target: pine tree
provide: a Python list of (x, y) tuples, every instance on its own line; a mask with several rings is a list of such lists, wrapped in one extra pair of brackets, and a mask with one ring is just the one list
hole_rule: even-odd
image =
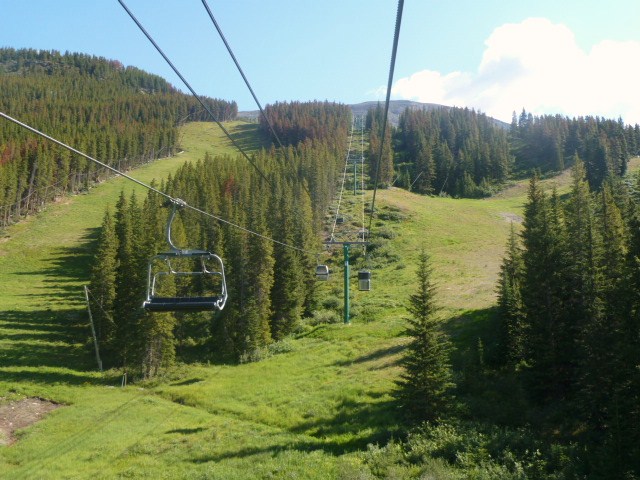
[[(140, 318), (140, 334), (142, 341), (142, 369), (145, 379), (155, 376), (161, 367), (169, 367), (175, 359), (175, 338), (174, 331), (176, 323), (176, 317), (172, 312), (154, 313), (145, 312)], [(164, 217), (160, 202), (160, 196), (150, 191), (145, 200), (142, 212), (142, 228), (146, 234), (141, 246), (142, 250), (139, 262), (144, 262), (143, 255), (151, 256), (160, 250), (165, 242), (164, 228)], [(162, 281), (160, 295), (171, 296), (175, 294), (175, 283), (170, 275)], [(140, 280), (143, 284), (145, 277), (141, 276)], [(157, 187), (153, 182), (150, 186)]]
[(588, 447), (597, 452), (595, 456), (605, 459), (606, 470), (611, 476), (622, 477), (620, 451), (630, 432), (624, 426), (631, 411), (627, 402), (630, 373), (627, 347), (629, 342), (624, 326), (629, 316), (627, 283), (625, 263), (626, 249), (626, 235), (621, 214), (613, 199), (610, 185), (606, 181), (600, 194), (599, 227), (605, 246), (599, 260), (599, 285), (598, 298), (602, 301), (601, 314), (586, 325), (581, 333), (581, 345), (584, 350), (578, 404), (589, 434)]
[(525, 359), (526, 338), (525, 315), (521, 289), (523, 278), (523, 269), (522, 254), (515, 229), (512, 222), (506, 253), (501, 266), (498, 284), (498, 305), (501, 317), (500, 340), (500, 353), (504, 362), (511, 365), (515, 365)]
[(140, 319), (143, 313), (141, 308), (141, 301), (144, 297), (146, 282), (144, 276), (146, 272), (146, 260), (145, 253), (142, 248), (142, 238), (144, 233), (141, 228), (140, 210), (134, 193), (127, 202), (125, 195), (121, 193), (116, 212), (116, 231), (118, 238), (118, 272), (116, 286), (116, 304), (114, 310), (114, 320), (116, 324), (116, 351), (119, 358), (119, 363), (126, 368), (139, 368), (143, 340), (140, 335)]
[(448, 338), (441, 330), (435, 315), (437, 311), (434, 298), (435, 290), (431, 279), (432, 273), (427, 253), (423, 249), (418, 257), (417, 281), (417, 291), (409, 297), (407, 309), (411, 316), (408, 320), (407, 334), (411, 339), (403, 356), (402, 363), (404, 370), (397, 384), (399, 388), (395, 394), (408, 416), (416, 421), (434, 421), (447, 413), (452, 401), (452, 372), (449, 358), (451, 348)]
[(115, 338), (114, 307), (116, 300), (116, 284), (118, 265), (117, 260), (118, 240), (116, 236), (113, 218), (108, 209), (104, 215), (96, 252), (91, 272), (90, 290), (92, 298), (99, 304), (97, 308), (92, 309), (96, 327), (96, 336), (105, 360), (112, 358), (113, 342)]
[(280, 198), (278, 211), (280, 212), (279, 225), (273, 230), (277, 232), (276, 239), (283, 243), (274, 245), (275, 268), (278, 273), (275, 277), (271, 293), (273, 305), (273, 315), (271, 325), (272, 335), (275, 340), (279, 340), (290, 334), (301, 317), (305, 300), (304, 281), (304, 259), (301, 252), (281, 244), (295, 245), (295, 227), (293, 216), (292, 195), (286, 193), (291, 190), (285, 186), (283, 194)]
[[(274, 272), (273, 243), (264, 238), (253, 235), (248, 239), (247, 260), (249, 267), (247, 293), (249, 300), (245, 313), (247, 324), (247, 349), (251, 351), (264, 346), (271, 342), (270, 319), (272, 312), (271, 292), (274, 282)], [(251, 230), (262, 235), (268, 236), (265, 217), (266, 204), (262, 203), (258, 195), (251, 196), (250, 212), (251, 216), (250, 225)]]
[(567, 393), (572, 380), (571, 366), (567, 364), (571, 360), (574, 349), (568, 336), (569, 330), (565, 308), (566, 266), (566, 258), (559, 202), (556, 193), (549, 199), (540, 187), (538, 178), (536, 174), (530, 181), (527, 203), (525, 209), (522, 237), (524, 249), (523, 256), (524, 271), (522, 289), (526, 319), (527, 341), (526, 360), (530, 367), (529, 387), (537, 398), (543, 402), (564, 397)]

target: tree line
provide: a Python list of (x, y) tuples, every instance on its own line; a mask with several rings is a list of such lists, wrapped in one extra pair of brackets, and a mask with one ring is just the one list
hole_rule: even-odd
[[(116, 206), (105, 213), (89, 290), (100, 308), (94, 308), (98, 339), (107, 367), (123, 367), (150, 377), (160, 368), (171, 364), (177, 355), (183, 359), (228, 361), (249, 360), (270, 344), (288, 336), (298, 327), (301, 319), (315, 308), (315, 268), (323, 217), (335, 191), (345, 144), (338, 146), (320, 139), (307, 139), (289, 148), (286, 156), (274, 149), (256, 154), (252, 160), (269, 181), (264, 180), (259, 172), (241, 157), (220, 156), (212, 158), (207, 154), (201, 161), (186, 164), (159, 186), (161, 190), (207, 212), (211, 212), (258, 235), (253, 234), (225, 223), (220, 223), (188, 209), (181, 211), (172, 228), (176, 245), (208, 250), (224, 258), (229, 300), (223, 311), (216, 313), (147, 313), (140, 307), (146, 294), (147, 261), (154, 253), (168, 250), (164, 230), (168, 212), (162, 205), (161, 198), (151, 191), (142, 202), (135, 194), (128, 198), (122, 195)], [(343, 115), (342, 109), (328, 109), (330, 114)], [(183, 288), (186, 296), (194, 284), (174, 287)], [(346, 140), (347, 131), (337, 132)]]
[(463, 197), (479, 197), (489, 195), (495, 187), (506, 180), (513, 168), (514, 162), (506, 130), (496, 125), (494, 120), (481, 113), (466, 108), (462, 109), (455, 108), (419, 109), (407, 109), (401, 114), (398, 127), (394, 136), (395, 157), (398, 179), (396, 185), (424, 194), (444, 194)]
[[(173, 154), (178, 146), (177, 125), (183, 121), (208, 120), (206, 113), (192, 96), (181, 93), (160, 77), (132, 67), (125, 67), (118, 61), (75, 53), (22, 49), (0, 48), (0, 110), (113, 167), (124, 170), (153, 159)], [(60, 195), (85, 190), (94, 183), (105, 178), (108, 173), (85, 159), (74, 155), (8, 121), (1, 121), (0, 126), (0, 226), (4, 226), (26, 214), (34, 212)], [(234, 119), (238, 111), (236, 103), (206, 98), (206, 102), (220, 120)]]
[[(527, 175), (536, 169), (542, 173), (558, 172), (572, 165), (577, 156), (585, 163), (587, 179), (593, 188), (598, 188), (608, 176), (624, 176), (629, 158), (640, 154), (640, 125), (625, 125), (622, 119), (614, 120), (588, 116), (570, 119), (559, 115), (534, 116), (523, 110), (519, 116), (514, 113), (511, 125), (507, 128), (484, 114), (469, 109), (443, 107), (434, 109), (405, 109), (393, 134), (393, 151), (386, 151), (382, 159), (394, 158), (395, 172), (395, 185), (425, 194), (444, 194), (460, 197), (487, 197), (513, 175)], [(370, 157), (380, 155), (374, 148), (378, 143), (375, 127), (372, 134)], [(370, 118), (382, 118), (380, 104), (377, 109), (370, 111)], [(391, 184), (392, 173), (385, 173), (387, 182)], [(388, 161), (382, 163), (384, 172), (389, 170)]]
[(268, 123), (272, 126), (277, 136), (284, 145), (296, 145), (302, 141), (322, 139), (330, 143), (342, 145), (343, 135), (348, 134), (351, 117), (351, 112), (348, 106), (326, 101), (299, 102), (277, 102), (271, 105), (267, 105), (264, 110), (268, 121), (260, 115), (260, 126), (265, 133), (272, 135)]
[(558, 172), (571, 165), (577, 155), (585, 164), (587, 178), (592, 188), (599, 188), (608, 176), (622, 176), (626, 173), (628, 159), (632, 156), (640, 155), (640, 125), (625, 125), (622, 119), (614, 120), (589, 116), (570, 119), (559, 115), (534, 116), (523, 109), (519, 116), (514, 112), (510, 129), (511, 148), (515, 156), (515, 168), (519, 171), (529, 172), (536, 168), (542, 172)]
[(521, 235), (512, 231), (501, 270), (498, 292), (501, 316), (500, 347), (502, 363), (516, 374), (528, 396), (541, 412), (548, 429), (559, 430), (567, 441), (578, 442), (584, 452), (583, 464), (592, 478), (635, 478), (640, 472), (640, 206), (640, 175), (628, 184), (610, 175), (597, 191), (591, 188), (585, 163), (578, 156), (573, 167), (572, 188), (568, 198), (562, 200), (557, 192), (545, 193), (536, 174), (530, 182)]

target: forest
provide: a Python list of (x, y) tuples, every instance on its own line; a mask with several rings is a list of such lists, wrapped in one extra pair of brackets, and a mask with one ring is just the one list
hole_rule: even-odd
[[(239, 157), (205, 157), (200, 163), (184, 165), (160, 189), (205, 211), (219, 213), (225, 219), (249, 229), (251, 234), (228, 224), (203, 224), (201, 215), (186, 211), (173, 229), (177, 244), (206, 249), (224, 258), (228, 289), (233, 300), (220, 314), (146, 313), (140, 307), (145, 294), (148, 253), (162, 251), (168, 210), (163, 208), (155, 193), (151, 191), (144, 200), (121, 197), (112, 214), (110, 209), (105, 215), (91, 281), (91, 290), (99, 306), (97, 317), (98, 338), (108, 365), (129, 368), (133, 373), (142, 370), (145, 377), (156, 375), (159, 368), (172, 365), (177, 350), (200, 360), (236, 361), (250, 358), (271, 343), (285, 338), (295, 331), (304, 315), (309, 316), (316, 305), (314, 272), (325, 212), (335, 192), (341, 154), (346, 145), (348, 118), (345, 107), (328, 104), (305, 105), (293, 104), (291, 110), (314, 137), (301, 139), (285, 156), (273, 150), (254, 156), (253, 165)], [(277, 119), (274, 124), (283, 138), (292, 138)], [(186, 284), (175, 288), (192, 289), (193, 285)]]
[[(174, 154), (178, 145), (177, 126), (187, 120), (209, 120), (208, 115), (193, 97), (179, 92), (160, 77), (146, 73), (134, 67), (124, 67), (120, 62), (82, 54), (40, 50), (1, 48), (0, 53), (0, 110), (46, 133), (107, 164), (123, 171), (145, 162)], [(36, 141), (25, 129), (4, 120), (0, 126), (0, 226), (5, 226), (27, 214), (36, 212), (46, 204), (66, 193), (85, 191), (108, 174), (93, 163), (62, 150), (47, 142)], [(206, 104), (220, 120), (232, 120), (237, 115), (237, 104), (223, 100), (205, 99)]]
[(396, 185), (421, 193), (471, 198), (488, 196), (500, 189), (510, 178), (528, 176), (536, 169), (543, 174), (559, 172), (573, 165), (575, 158), (580, 157), (585, 165), (587, 178), (592, 188), (598, 188), (608, 176), (623, 176), (626, 172), (628, 158), (640, 154), (640, 125), (625, 125), (623, 121), (592, 117), (535, 116), (523, 110), (519, 117), (514, 113), (511, 126), (501, 126), (484, 114), (472, 110), (452, 107), (426, 110), (408, 109), (403, 113), (394, 135)]
[(541, 188), (537, 174), (531, 178), (520, 236), (512, 230), (501, 269), (498, 289), (500, 317), (497, 363), (515, 375), (536, 409), (540, 409), (541, 422), (557, 428), (560, 435), (577, 441), (585, 450), (590, 474), (599, 478), (623, 478), (631, 471), (640, 472), (640, 376), (638, 370), (640, 363), (640, 279), (638, 273), (640, 253), (640, 175), (629, 184), (609, 175), (599, 189), (592, 189), (584, 163), (577, 157), (572, 168), (572, 185), (568, 197), (562, 200), (555, 191), (548, 193)]

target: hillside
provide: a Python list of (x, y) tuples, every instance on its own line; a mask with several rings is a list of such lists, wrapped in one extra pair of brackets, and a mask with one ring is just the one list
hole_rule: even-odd
[[(0, 431), (0, 443), (16, 442), (0, 449), (0, 470), (11, 478), (111, 478), (119, 476), (138, 478), (417, 478), (426, 473), (438, 478), (467, 478), (470, 471), (482, 478), (506, 478), (507, 468), (492, 462), (501, 454), (517, 470), (530, 450), (552, 448), (531, 439), (525, 429), (512, 430), (487, 424), (453, 425), (434, 430), (431, 438), (417, 436), (406, 454), (392, 439), (404, 439), (406, 428), (390, 394), (400, 371), (398, 362), (407, 340), (403, 335), (407, 296), (413, 290), (417, 254), (423, 245), (432, 256), (441, 319), (456, 346), (453, 366), (472, 392), (480, 345), (489, 353), (492, 347), (496, 280), (511, 223), (521, 221), (527, 183), (517, 181), (498, 195), (483, 200), (425, 197), (395, 188), (379, 191), (375, 229), (385, 240), (380, 244), (370, 292), (352, 292), (353, 320), (351, 325), (316, 323), (262, 351), (260, 361), (235, 365), (197, 363), (181, 364), (155, 380), (125, 385), (121, 370), (96, 371), (82, 289), (88, 278), (88, 267), (105, 206), (113, 204), (123, 188), (128, 192), (132, 187), (121, 179), (110, 179), (83, 195), (67, 197), (28, 220), (8, 228), (0, 242)], [(180, 128), (183, 153), (130, 172), (145, 182), (166, 177), (187, 160), (198, 160), (206, 154), (235, 154), (228, 142), (212, 124), (192, 123)], [(461, 408), (472, 417), (498, 423), (522, 416), (520, 396), (509, 378), (483, 376), (485, 396), (465, 393), (460, 396)], [(53, 401), (57, 407), (39, 422), (8, 435), (5, 404), (20, 408), (39, 404), (30, 397)], [(256, 124), (230, 123), (230, 132), (252, 152), (265, 144)], [(329, 306), (340, 302), (341, 280), (339, 273), (321, 287), (322, 303)], [(360, 196), (347, 195), (344, 200), (345, 215), (356, 219), (360, 206)], [(571, 179), (567, 174), (542, 181), (548, 187), (556, 185), (560, 194), (567, 192)], [(531, 459), (528, 468), (546, 468), (544, 454)], [(339, 269), (341, 252), (334, 250), (328, 263)], [(558, 457), (568, 453), (554, 444)]]
[[(0, 111), (88, 154), (122, 170), (173, 154), (179, 148), (176, 125), (184, 121), (209, 120), (195, 99), (180, 92), (163, 79), (133, 67), (125, 67), (118, 61), (81, 54), (39, 50), (0, 48)], [(16, 125), (4, 119), (0, 123), (0, 227), (17, 221), (64, 194), (81, 192), (107, 177), (108, 173), (83, 159), (71, 156), (67, 151), (54, 148), (52, 143), (38, 140)], [(235, 103), (206, 98), (204, 102), (220, 119), (233, 119), (237, 110)]]
[[(416, 251), (422, 243), (433, 253), (439, 297), (454, 331), (463, 316), (482, 323), (483, 312), (493, 305), (495, 277), (509, 226), (507, 219), (520, 214), (522, 197), (507, 197), (480, 201), (425, 198), (397, 189), (379, 192), (381, 211), (392, 213), (386, 227), (398, 232), (387, 248), (399, 259), (374, 273), (373, 292), (356, 292), (353, 303), (361, 309), (350, 327), (322, 324), (300, 337), (283, 343), (261, 362), (235, 366), (186, 365), (152, 384), (121, 387), (121, 372), (96, 373), (87, 343), (89, 332), (80, 287), (87, 279), (86, 259), (105, 204), (115, 200), (123, 184), (115, 178), (91, 190), (88, 195), (68, 198), (28, 221), (7, 229), (1, 248), (2, 319), (0, 398), (5, 402), (27, 396), (45, 398), (64, 405), (48, 415), (45, 420), (25, 430), (10, 449), (0, 447), (0, 466), (14, 478), (32, 478), (46, 474), (50, 478), (126, 475), (153, 478), (161, 474), (179, 479), (185, 472), (229, 478), (260, 478), (280, 472), (307, 478), (321, 478), (365, 470), (363, 453), (369, 443), (386, 443), (398, 423), (394, 410), (388, 410), (390, 389), (397, 375), (406, 293), (411, 286)], [(143, 180), (162, 177), (179, 162), (203, 152), (196, 144), (209, 137), (208, 124), (185, 126), (183, 141), (186, 153), (131, 172)], [(337, 277), (328, 289), (339, 287)]]

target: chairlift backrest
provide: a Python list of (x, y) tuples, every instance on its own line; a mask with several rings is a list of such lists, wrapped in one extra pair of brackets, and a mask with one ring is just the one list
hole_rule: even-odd
[(358, 278), (359, 290), (362, 291), (370, 291), (371, 287), (371, 272), (367, 270), (360, 270), (358, 273)]
[[(161, 253), (155, 256), (149, 261), (147, 299), (143, 302), (143, 306), (146, 310), (155, 312), (164, 311), (202, 311), (223, 310), (227, 299), (227, 289), (223, 262), (217, 255), (204, 251), (188, 251), (184, 252), (171, 252)], [(180, 293), (171, 295), (164, 294), (162, 290), (186, 279), (186, 284), (182, 286)], [(188, 266), (197, 263), (201, 266), (197, 269)]]
[(329, 278), (329, 269), (327, 265), (317, 265), (316, 268), (316, 275), (317, 279), (323, 281), (327, 281)]

